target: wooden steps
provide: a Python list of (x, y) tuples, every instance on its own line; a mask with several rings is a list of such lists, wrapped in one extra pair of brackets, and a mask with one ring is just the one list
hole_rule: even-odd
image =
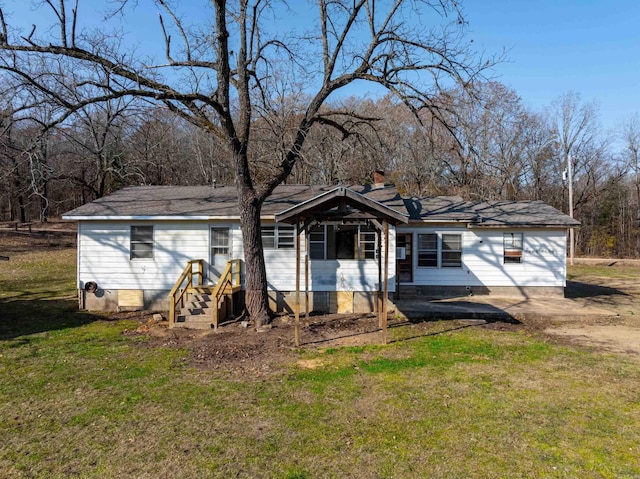
[[(185, 269), (169, 294), (170, 307), (169, 314), (169, 326), (194, 329), (217, 329), (218, 325), (234, 317), (234, 308), (237, 304), (237, 296), (241, 291), (241, 262), (238, 258), (228, 261), (216, 285), (202, 285), (203, 278), (204, 260), (189, 260)], [(194, 265), (198, 265), (197, 271), (193, 271)]]

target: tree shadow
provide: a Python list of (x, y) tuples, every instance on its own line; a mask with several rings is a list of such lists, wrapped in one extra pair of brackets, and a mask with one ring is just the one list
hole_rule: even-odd
[(440, 321), (445, 320), (483, 320), (487, 322), (500, 322), (514, 324), (521, 324), (521, 322), (508, 312), (491, 304), (460, 300), (450, 300), (446, 301), (427, 299), (405, 301), (401, 300), (395, 301), (395, 307), (407, 321), (412, 322)]
[(565, 289), (565, 297), (569, 299), (590, 298), (594, 298), (606, 296), (632, 296), (616, 288), (575, 281), (567, 281)]
[(76, 299), (55, 299), (49, 300), (33, 299), (31, 300), (6, 300), (0, 301), (0, 340), (8, 340), (31, 334), (53, 331), (82, 326), (103, 318), (98, 315), (79, 311)]

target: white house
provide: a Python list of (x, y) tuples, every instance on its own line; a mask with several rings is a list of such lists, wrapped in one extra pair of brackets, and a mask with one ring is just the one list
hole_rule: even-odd
[[(292, 307), (292, 295), (301, 288), (307, 290), (312, 310), (352, 312), (373, 311), (384, 284), (391, 297), (402, 295), (434, 296), (468, 294), (563, 295), (566, 278), (566, 232), (580, 223), (542, 202), (466, 202), (456, 197), (402, 198), (393, 186), (383, 184), (352, 187), (334, 186), (280, 185), (262, 208), (262, 236), (272, 308), (280, 310)], [(244, 258), (235, 187), (145, 186), (129, 187), (68, 212), (63, 218), (78, 221), (78, 285), (81, 308), (95, 310), (138, 309), (169, 309), (167, 297), (189, 261), (203, 259), (203, 284), (215, 284), (228, 260)]]

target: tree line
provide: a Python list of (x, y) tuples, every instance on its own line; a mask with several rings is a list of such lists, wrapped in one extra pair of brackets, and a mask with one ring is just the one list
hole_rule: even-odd
[[(441, 94), (437, 104), (447, 122), (442, 123), (428, 110), (416, 114), (390, 96), (373, 99), (350, 97), (331, 107), (349, 112), (348, 118), (337, 116), (310, 132), (288, 182), (303, 184), (359, 184), (372, 182), (372, 171), (382, 168), (405, 196), (459, 196), (467, 200), (542, 200), (568, 213), (568, 160), (572, 166), (575, 216), (583, 224), (576, 234), (576, 252), (581, 255), (633, 257), (639, 255), (639, 176), (640, 122), (636, 116), (622, 121), (617, 132), (603, 131), (598, 124), (598, 105), (582, 101), (578, 94), (569, 92), (539, 112), (526, 108), (516, 92), (499, 82), (486, 82), (475, 87), (472, 99), (468, 91), (454, 90)], [(25, 222), (35, 219), (43, 221), (129, 185), (233, 185), (234, 177), (228, 153), (219, 140), (162, 107), (127, 98), (88, 105), (60, 123), (50, 126), (57, 107), (44, 101), (24, 114), (7, 100), (0, 116), (0, 217), (4, 220)], [(282, 104), (254, 121), (253, 140), (249, 154), (251, 167), (258, 180), (270, 177), (293, 134), (304, 98), (282, 97)]]

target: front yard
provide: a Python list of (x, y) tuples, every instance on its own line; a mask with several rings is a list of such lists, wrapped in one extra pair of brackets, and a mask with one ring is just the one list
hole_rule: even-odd
[[(73, 248), (13, 253), (10, 261), (0, 264), (0, 472), (7, 478), (74, 477), (90, 478), (227, 477), (313, 478), (317, 477), (482, 478), (636, 478), (640, 477), (640, 361), (638, 356), (614, 353), (550, 338), (539, 329), (516, 325), (505, 327), (450, 321), (400, 325), (390, 330), (392, 345), (327, 348), (321, 343), (299, 350), (292, 347), (292, 337), (277, 330), (261, 334), (231, 326), (236, 335), (246, 335), (248, 347), (231, 349), (223, 344), (232, 329), (207, 335), (135, 334), (141, 319), (136, 315), (99, 316), (75, 312)], [(263, 342), (271, 345), (259, 354), (249, 354)], [(631, 314), (621, 319), (626, 325), (638, 327)]]

